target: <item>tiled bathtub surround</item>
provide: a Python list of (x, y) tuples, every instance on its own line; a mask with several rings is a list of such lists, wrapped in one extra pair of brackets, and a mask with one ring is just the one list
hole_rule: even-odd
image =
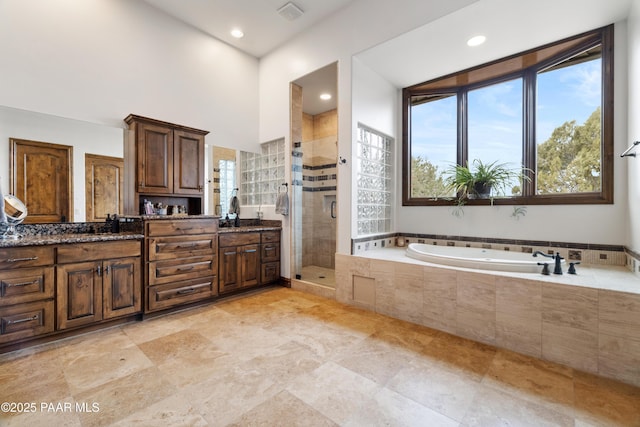
[(400, 248), (365, 252), (362, 256), (336, 255), (336, 297), (338, 301), (485, 343), (640, 386), (640, 280), (620, 267), (583, 267), (577, 276), (546, 276), (521, 273), (485, 272), (434, 266), (407, 258)]
[[(477, 238), (461, 236), (448, 236), (421, 234), (395, 233), (356, 239), (352, 240), (352, 254), (357, 255), (370, 250), (393, 246), (400, 246), (399, 240), (406, 246), (411, 243), (421, 243), (445, 246), (468, 247), (500, 250), (529, 253), (536, 251), (552, 254), (558, 251), (567, 261), (579, 261), (584, 264), (623, 266), (628, 265), (629, 269), (636, 272), (640, 272), (640, 261), (636, 261), (636, 269), (632, 268), (633, 253), (621, 246), (544, 241), (531, 241), (525, 240)], [(640, 260), (640, 255), (635, 254), (636, 260)]]

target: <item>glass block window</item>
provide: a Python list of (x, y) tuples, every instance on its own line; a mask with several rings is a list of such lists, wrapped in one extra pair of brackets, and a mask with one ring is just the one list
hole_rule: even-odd
[(285, 146), (284, 138), (271, 141), (261, 144), (261, 153), (240, 152), (241, 166), (241, 182), (239, 195), (241, 204), (248, 205), (275, 205), (278, 190), (279, 186), (285, 183)]
[(357, 235), (361, 236), (391, 232), (392, 174), (393, 170), (392, 161), (393, 139), (359, 123), (356, 158), (357, 190)]
[(218, 166), (219, 170), (219, 178), (220, 198), (221, 212), (223, 217), (229, 210), (229, 203), (234, 188), (236, 188), (236, 162), (231, 160), (219, 160)]

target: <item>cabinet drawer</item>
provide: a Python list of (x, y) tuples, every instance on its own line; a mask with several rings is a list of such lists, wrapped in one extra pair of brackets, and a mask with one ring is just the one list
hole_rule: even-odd
[(218, 228), (218, 220), (214, 218), (208, 219), (192, 219), (170, 220), (166, 220), (148, 221), (146, 225), (147, 229), (147, 236), (151, 237), (160, 236), (180, 235), (191, 234), (205, 234), (216, 233)]
[(261, 234), (261, 243), (281, 242), (280, 241), (280, 235), (281, 235), (280, 231), (263, 231)]
[(99, 242), (76, 244), (62, 245), (57, 248), (57, 256), (58, 264), (120, 258), (140, 256), (142, 243), (138, 240), (129, 240), (125, 241), (117, 241)]
[(261, 245), (261, 262), (271, 262), (280, 260), (280, 243), (267, 243)]
[(262, 264), (261, 275), (261, 284), (265, 284), (274, 282), (280, 279), (280, 262), (272, 262), (270, 263)]
[(239, 246), (251, 244), (255, 244), (260, 243), (260, 233), (230, 233), (219, 235), (219, 246), (222, 247)]
[(41, 247), (26, 247), (0, 248), (0, 270), (13, 269), (15, 268), (41, 266), (50, 265), (54, 264), (54, 250), (53, 246), (43, 246)]
[(46, 299), (54, 297), (54, 267), (37, 267), (4, 271), (0, 271), (0, 306), (4, 306)]
[(149, 311), (159, 310), (186, 303), (202, 300), (217, 295), (217, 280), (216, 276), (203, 277), (204, 278), (163, 285), (155, 286), (148, 288), (148, 305)]
[(217, 236), (214, 234), (191, 236), (178, 236), (150, 238), (147, 241), (148, 259), (152, 261), (158, 260), (190, 257), (194, 256), (215, 254), (217, 247)]
[(47, 300), (16, 305), (4, 308), (0, 308), (0, 344), (15, 340), (26, 338), (51, 332), (54, 330), (54, 300)]
[(181, 259), (162, 261), (157, 261), (148, 263), (148, 282), (150, 286), (172, 282), (179, 280), (184, 280), (207, 276), (215, 275), (217, 268), (217, 256), (212, 255), (203, 257), (194, 257)]

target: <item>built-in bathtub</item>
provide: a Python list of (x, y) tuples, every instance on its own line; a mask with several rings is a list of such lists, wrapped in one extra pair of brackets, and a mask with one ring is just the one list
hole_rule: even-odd
[[(409, 257), (436, 264), (485, 270), (503, 271), (527, 273), (539, 273), (543, 270), (539, 263), (545, 263), (550, 264), (549, 268), (552, 272), (554, 260), (540, 256), (535, 257), (530, 253), (526, 253), (467, 247), (439, 246), (417, 243), (411, 243), (407, 248), (406, 253)], [(565, 263), (564, 259), (560, 262)]]

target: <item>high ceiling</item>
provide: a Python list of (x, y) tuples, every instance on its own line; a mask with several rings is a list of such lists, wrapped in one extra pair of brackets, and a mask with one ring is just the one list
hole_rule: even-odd
[[(180, 0), (144, 0), (144, 1), (192, 26), (258, 58), (262, 57), (292, 37), (353, 2), (353, 0)], [(304, 12), (301, 16), (293, 20), (288, 20), (278, 13), (278, 9), (291, 2)], [(244, 37), (240, 39), (233, 38), (229, 32), (234, 28), (240, 28), (244, 33)]]

